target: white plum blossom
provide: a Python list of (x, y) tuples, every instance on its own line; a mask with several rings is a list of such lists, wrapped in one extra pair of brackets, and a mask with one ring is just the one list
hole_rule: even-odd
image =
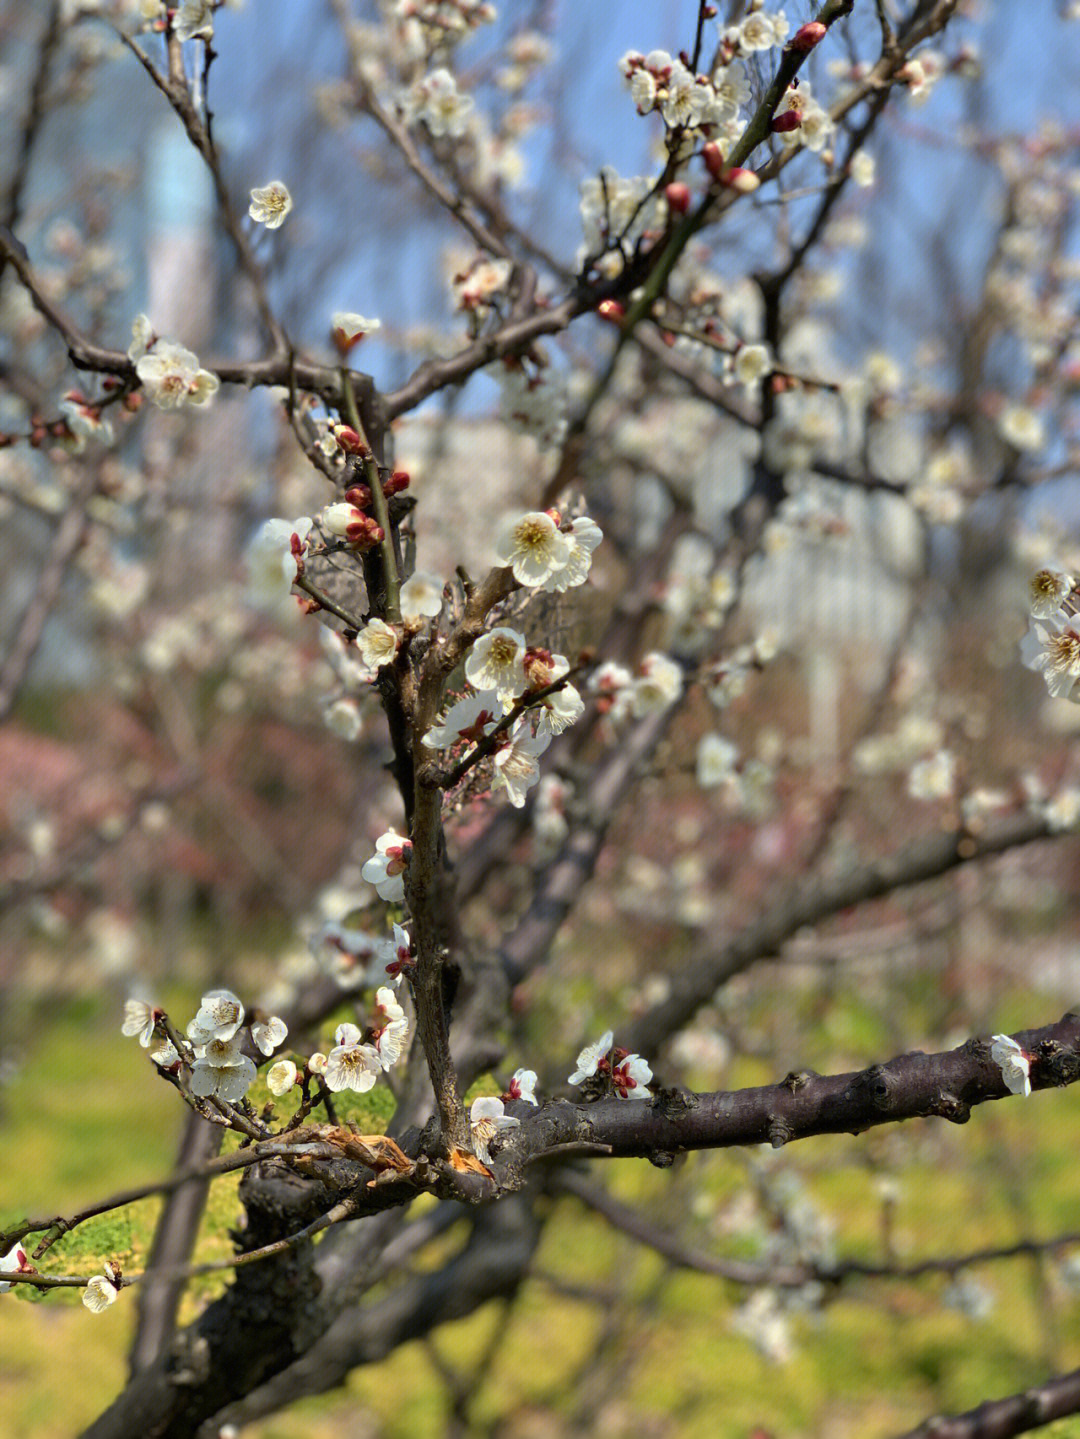
[(542, 588), (559, 594), (572, 587), (580, 586), (586, 581), (591, 565), (593, 551), (599, 544), (603, 537), (600, 527), (588, 517), (578, 517), (572, 521), (569, 533), (563, 536), (569, 543), (569, 553), (565, 565), (555, 572)]
[(956, 783), (956, 756), (947, 749), (940, 749), (933, 755), (916, 763), (911, 769), (908, 779), (908, 792), (914, 798), (921, 800), (938, 800), (950, 798), (954, 792)]
[(558, 735), (580, 718), (584, 712), (585, 706), (580, 694), (574, 685), (568, 684), (548, 695), (539, 702), (539, 717), (537, 725), (537, 735)]
[(287, 1036), (288, 1032), (285, 1022), (279, 1016), (272, 1016), (265, 1020), (256, 1020), (251, 1025), (251, 1034), (253, 1042), (263, 1055), (270, 1056), (276, 1048), (282, 1044)]
[(631, 688), (631, 706), (634, 717), (639, 718), (662, 711), (677, 701), (683, 689), (683, 674), (679, 665), (667, 656), (659, 652), (654, 651), (647, 654), (641, 662)]
[(696, 757), (696, 775), (698, 784), (705, 788), (720, 785), (730, 778), (733, 772), (738, 753), (737, 747), (729, 740), (717, 733), (711, 732), (704, 735), (699, 742)]
[(503, 708), (496, 691), (484, 689), (470, 694), (454, 704), (440, 723), (431, 727), (421, 741), (427, 747), (440, 750), (449, 748), (461, 741), (476, 743), (493, 728), (500, 718)]
[(154, 1036), (155, 1027), (159, 1019), (163, 1017), (162, 1011), (149, 1003), (135, 999), (127, 999), (124, 1005), (124, 1019), (122, 1025), (122, 1034), (131, 1037), (138, 1036), (140, 1044), (143, 1048), (148, 1048)]
[(774, 369), (768, 346), (761, 344), (742, 345), (735, 354), (732, 363), (732, 374), (735, 380), (749, 390), (754, 388)]
[(213, 28), (214, 6), (211, 0), (182, 0), (173, 19), (173, 32), (181, 42), (197, 38), (212, 40)]
[(990, 1058), (1000, 1067), (1006, 1088), (1012, 1093), (1027, 1096), (1031, 1094), (1030, 1071), (1030, 1057), (1014, 1039), (1004, 1034), (994, 1034), (991, 1039)]
[(511, 1079), (506, 1091), (502, 1097), (504, 1101), (518, 1100), (537, 1106), (538, 1102), (535, 1095), (535, 1088), (538, 1077), (535, 1071), (529, 1069), (519, 1068), (515, 1072)]
[(363, 878), (374, 885), (381, 898), (387, 901), (396, 902), (404, 899), (404, 875), (411, 850), (411, 841), (390, 829), (376, 840), (376, 854), (367, 860), (361, 871)]
[(509, 627), (496, 627), (475, 641), (465, 665), (465, 677), (476, 691), (494, 691), (503, 710), (509, 709), (515, 698), (527, 688), (527, 681), (524, 665), (526, 644), (524, 636)]
[(400, 637), (394, 628), (381, 619), (375, 618), (370, 620), (358, 634), (356, 643), (365, 664), (371, 669), (376, 670), (392, 662), (397, 654), (400, 642)]
[(107, 1264), (105, 1274), (93, 1276), (88, 1282), (82, 1293), (82, 1304), (92, 1312), (100, 1313), (116, 1301), (118, 1293), (118, 1287), (114, 1277), (115, 1271), (111, 1264)]
[(1029, 589), (1031, 615), (1041, 618), (1046, 618), (1059, 610), (1074, 588), (1075, 581), (1072, 575), (1049, 568), (1042, 568), (1031, 578)]
[(1005, 407), (998, 416), (998, 430), (1002, 437), (1018, 451), (1036, 451), (1042, 449), (1046, 441), (1045, 429), (1042, 421), (1036, 413), (1026, 406), (1013, 404)]
[[(16, 1243), (6, 1254), (0, 1257), (0, 1273), (29, 1273), (36, 1272), (28, 1257), (25, 1249), (21, 1243)], [(13, 1287), (10, 1282), (0, 1281), (0, 1293), (7, 1292)]]
[(770, 15), (761, 10), (755, 10), (745, 17), (739, 26), (729, 33), (737, 40), (740, 49), (745, 52), (750, 52), (768, 49), (781, 44), (786, 37), (789, 27), (788, 22), (782, 11), (774, 15)]
[(523, 716), (514, 726), (507, 739), (495, 754), (492, 778), (492, 793), (504, 788), (511, 805), (516, 808), (523, 807), (527, 790), (537, 783), (539, 776), (538, 758), (548, 747), (551, 741), (551, 733), (531, 735), (528, 720)]
[(470, 1111), (470, 1128), (474, 1151), (484, 1164), (491, 1164), (490, 1145), (500, 1132), (519, 1126), (520, 1122), (517, 1118), (505, 1114), (503, 1100), (496, 1097), (483, 1097), (473, 1100)]
[(203, 1044), (211, 1040), (230, 1041), (243, 1023), (245, 1013), (243, 1005), (235, 994), (227, 990), (212, 990), (202, 996), (198, 1012), (187, 1028), (187, 1037), (197, 1044)]
[(1043, 618), (1032, 617), (1029, 631), (1021, 643), (1021, 657), (1023, 664), (1041, 674), (1052, 696), (1080, 702), (1080, 615), (1070, 615), (1060, 610)]
[(636, 1054), (628, 1054), (625, 1058), (614, 1065), (611, 1072), (613, 1088), (617, 1096), (624, 1099), (650, 1099), (652, 1095), (648, 1086), (653, 1077), (651, 1068), (644, 1058)]
[(515, 578), (522, 585), (533, 588), (546, 588), (557, 573), (566, 567), (570, 559), (571, 547), (569, 539), (561, 533), (555, 519), (547, 512), (535, 511), (504, 519), (496, 535), (495, 553), (498, 564), (511, 567)]
[(378, 1051), (372, 1045), (353, 1042), (335, 1046), (326, 1058), (325, 1083), (331, 1091), (338, 1092), (348, 1089), (361, 1094), (372, 1088), (383, 1068)]
[(256, 1069), (252, 1060), (242, 1053), (238, 1034), (228, 1039), (215, 1038), (196, 1046), (196, 1060), (190, 1077), (191, 1093), (197, 1097), (204, 1098), (212, 1097), (231, 1103), (237, 1103), (242, 1099), (255, 1078)]
[(341, 696), (324, 707), (324, 719), (330, 731), (345, 741), (354, 742), (362, 733), (363, 721), (359, 705), (355, 698), (347, 696)]
[(408, 1040), (409, 1024), (401, 1005), (397, 1002), (394, 989), (384, 985), (377, 991), (376, 1006), (385, 1022), (377, 1033), (375, 1045), (382, 1067), (386, 1072), (401, 1058)]
[(1067, 785), (1056, 793), (1041, 809), (1050, 832), (1057, 833), (1069, 831), (1080, 827), (1080, 789)]
[(255, 222), (264, 224), (267, 229), (278, 229), (294, 206), (289, 190), (281, 181), (273, 181), (265, 186), (252, 189), (250, 195), (249, 216)]
[(271, 1093), (277, 1097), (281, 1097), (291, 1089), (296, 1082), (298, 1072), (296, 1064), (291, 1060), (285, 1059), (277, 1062), (268, 1069), (266, 1078), (267, 1086)]
[(455, 275), (452, 281), (452, 290), (457, 308), (467, 311), (487, 311), (493, 298), (507, 289), (512, 272), (512, 265), (509, 260), (484, 258), (477, 258), (466, 270)]
[(293, 521), (275, 517), (263, 522), (247, 546), (245, 553), (245, 561), (250, 591), (257, 602), (271, 605), (288, 593), (298, 574), (298, 556), (302, 558), (313, 522), (309, 517), (301, 517)]
[(415, 571), (400, 587), (400, 605), (403, 618), (407, 621), (416, 621), (421, 619), (437, 617), (442, 609), (444, 584), (441, 577), (429, 572)]
[(188, 404), (200, 406), (207, 404), (220, 387), (220, 380), (213, 373), (200, 367), (198, 357), (191, 351), (173, 341), (158, 338), (151, 348), (135, 362), (136, 373), (146, 395), (158, 408), (169, 410)]
[(606, 1058), (612, 1049), (614, 1035), (612, 1030), (607, 1030), (595, 1044), (586, 1046), (578, 1055), (575, 1072), (569, 1076), (568, 1083), (578, 1085), (598, 1072), (600, 1062)]
[(441, 66), (416, 83), (402, 100), (402, 105), (409, 123), (424, 122), (433, 136), (459, 138), (464, 135), (468, 125), (468, 119), (475, 103), (472, 97), (459, 93), (454, 75), (446, 68)]
[(179, 1053), (171, 1041), (166, 1041), (162, 1046), (150, 1052), (150, 1059), (161, 1068), (175, 1073), (180, 1067), (180, 1057)]
[(875, 183), (876, 165), (874, 157), (867, 151), (860, 149), (851, 158), (848, 165), (848, 170), (853, 182), (858, 188), (870, 188)]
[(135, 318), (132, 325), (132, 340), (127, 351), (128, 358), (135, 364), (154, 344), (158, 338), (148, 317), (141, 312)]
[(941, 1302), (943, 1306), (954, 1310), (973, 1320), (980, 1320), (988, 1317), (995, 1307), (995, 1296), (990, 1290), (969, 1276), (959, 1275), (950, 1282), (941, 1293)]

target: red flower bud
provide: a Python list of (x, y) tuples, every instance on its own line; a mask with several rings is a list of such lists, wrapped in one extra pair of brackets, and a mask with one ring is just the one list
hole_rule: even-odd
[(402, 471), (394, 471), (383, 483), (384, 494), (388, 498), (408, 488), (410, 483), (410, 476), (408, 472)]
[(367, 485), (357, 484), (349, 487), (346, 491), (344, 497), (345, 501), (362, 510), (367, 509), (371, 502), (371, 490)]
[(739, 167), (733, 167), (723, 172), (721, 178), (724, 185), (741, 193), (751, 193), (760, 187), (761, 182), (757, 174), (751, 170)]
[(620, 301), (613, 299), (608, 299), (601, 302), (597, 309), (598, 315), (608, 321), (617, 324), (621, 322), (625, 315), (625, 307)]
[(671, 211), (677, 214), (684, 214), (688, 211), (691, 199), (690, 190), (686, 184), (679, 182), (674, 182), (665, 187), (665, 197)]
[(822, 22), (812, 21), (802, 25), (792, 37), (788, 44), (788, 48), (802, 53), (807, 53), (811, 50), (823, 39), (827, 32), (827, 28)]
[(720, 145), (715, 141), (709, 141), (703, 148), (701, 154), (707, 170), (713, 178), (720, 178), (725, 166), (724, 156)]
[(800, 127), (802, 118), (800, 110), (790, 109), (774, 116), (771, 122), (771, 130), (776, 133), (784, 133), (794, 131)]
[(370, 452), (365, 442), (355, 429), (346, 425), (339, 425), (334, 428), (335, 437), (339, 445), (346, 453), (367, 456)]

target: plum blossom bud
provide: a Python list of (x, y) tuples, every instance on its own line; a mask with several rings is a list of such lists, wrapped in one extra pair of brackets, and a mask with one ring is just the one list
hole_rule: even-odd
[(388, 498), (407, 489), (410, 483), (410, 476), (408, 472), (396, 470), (382, 484), (384, 494)]
[(270, 1067), (267, 1073), (267, 1087), (273, 1095), (279, 1097), (287, 1093), (297, 1081), (297, 1068), (294, 1062), (288, 1059), (279, 1061)]
[(608, 299), (601, 302), (597, 309), (597, 314), (602, 318), (610, 322), (618, 324), (624, 319), (626, 312), (625, 305), (620, 301), (613, 299)]
[(815, 20), (804, 24), (797, 30), (788, 43), (788, 48), (803, 53), (807, 53), (811, 50), (823, 39), (827, 32), (827, 26)]
[(362, 436), (353, 427), (343, 424), (339, 424), (332, 427), (332, 432), (339, 446), (346, 454), (369, 455), (370, 451)]
[(792, 108), (773, 116), (770, 127), (774, 133), (786, 133), (796, 131), (802, 124), (802, 114), (800, 110)]
[(353, 312), (335, 312), (332, 317), (332, 338), (335, 346), (343, 357), (370, 333), (381, 328), (381, 320), (373, 318), (369, 319)]
[(673, 182), (666, 187), (664, 194), (670, 211), (674, 214), (685, 214), (689, 209), (691, 201), (691, 194), (688, 186), (681, 182)]
[(739, 193), (746, 194), (752, 193), (760, 187), (761, 182), (759, 177), (754, 171), (739, 167), (733, 167), (722, 172), (721, 179), (723, 184)]

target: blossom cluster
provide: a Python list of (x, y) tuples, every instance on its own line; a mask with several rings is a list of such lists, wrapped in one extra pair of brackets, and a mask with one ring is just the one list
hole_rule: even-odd
[(586, 1086), (589, 1093), (613, 1093), (619, 1098), (649, 1099), (653, 1096), (648, 1086), (653, 1077), (651, 1069), (645, 1058), (613, 1045), (613, 1031), (607, 1030), (596, 1043), (586, 1046), (578, 1055), (575, 1071), (568, 1078), (569, 1084)]
[(133, 323), (133, 338), (127, 352), (146, 396), (158, 407), (167, 410), (189, 405), (202, 406), (208, 403), (221, 386), (217, 375), (201, 367), (195, 354), (176, 342), (157, 337), (146, 314), (139, 314)]
[(1021, 645), (1021, 658), (1026, 666), (1041, 674), (1051, 695), (1080, 703), (1080, 613), (1077, 608), (1080, 598), (1073, 575), (1047, 568), (1039, 571), (1031, 581), (1030, 628)]

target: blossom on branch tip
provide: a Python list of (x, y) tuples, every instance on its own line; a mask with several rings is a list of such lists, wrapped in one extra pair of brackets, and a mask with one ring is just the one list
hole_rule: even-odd
[(310, 518), (304, 516), (292, 521), (274, 517), (264, 521), (245, 549), (245, 560), (250, 590), (257, 603), (272, 604), (286, 595), (302, 569), (307, 540), (313, 524)]
[(579, 719), (585, 711), (584, 702), (575, 686), (569, 684), (543, 698), (539, 704), (539, 717), (537, 725), (537, 736), (559, 734)]
[(252, 189), (250, 195), (249, 215), (252, 220), (265, 225), (267, 229), (276, 229), (280, 227), (293, 207), (293, 201), (287, 188), (281, 181), (274, 181), (265, 186)]
[(277, 1062), (268, 1069), (266, 1080), (268, 1089), (274, 1096), (281, 1097), (293, 1087), (297, 1079), (297, 1065), (291, 1060), (285, 1059)]
[(117, 1276), (119, 1272), (111, 1263), (107, 1263), (104, 1275), (97, 1275), (91, 1278), (82, 1293), (82, 1304), (92, 1312), (100, 1313), (114, 1303), (118, 1294)]
[(481, 1097), (473, 1100), (470, 1111), (470, 1128), (474, 1151), (484, 1164), (492, 1163), (489, 1146), (501, 1131), (520, 1126), (518, 1118), (504, 1114), (503, 1100), (496, 1097)]
[(232, 1039), (243, 1022), (245, 1011), (238, 997), (230, 991), (222, 989), (208, 992), (202, 996), (199, 1010), (187, 1029), (187, 1037), (197, 1044), (202, 1044), (212, 1040), (228, 1041)]
[(1014, 1039), (1004, 1034), (996, 1034), (991, 1037), (990, 1057), (1000, 1068), (1005, 1086), (1011, 1093), (1026, 1096), (1031, 1095), (1030, 1070), (1030, 1057)]
[(332, 316), (331, 324), (333, 342), (340, 353), (344, 356), (368, 334), (381, 329), (382, 321), (376, 318), (367, 318), (353, 312), (335, 312)]
[(362, 877), (374, 885), (381, 899), (393, 902), (402, 900), (404, 896), (404, 877), (412, 847), (412, 842), (392, 829), (386, 832), (376, 840), (376, 854), (367, 860), (362, 868)]
[(131, 1037), (138, 1036), (141, 1047), (148, 1048), (153, 1038), (156, 1025), (164, 1016), (164, 1011), (145, 1002), (135, 999), (127, 999), (124, 1005), (124, 1019), (122, 1025), (122, 1034)]
[(1030, 607), (1030, 614), (1039, 618), (1046, 618), (1062, 608), (1064, 602), (1070, 595), (1075, 585), (1075, 579), (1069, 574), (1049, 568), (1042, 568), (1032, 578), (1029, 585)]
[(1080, 615), (1070, 615), (1061, 609), (1044, 617), (1031, 617), (1029, 633), (1021, 641), (1021, 659), (1024, 666), (1041, 673), (1051, 696), (1080, 702)]

